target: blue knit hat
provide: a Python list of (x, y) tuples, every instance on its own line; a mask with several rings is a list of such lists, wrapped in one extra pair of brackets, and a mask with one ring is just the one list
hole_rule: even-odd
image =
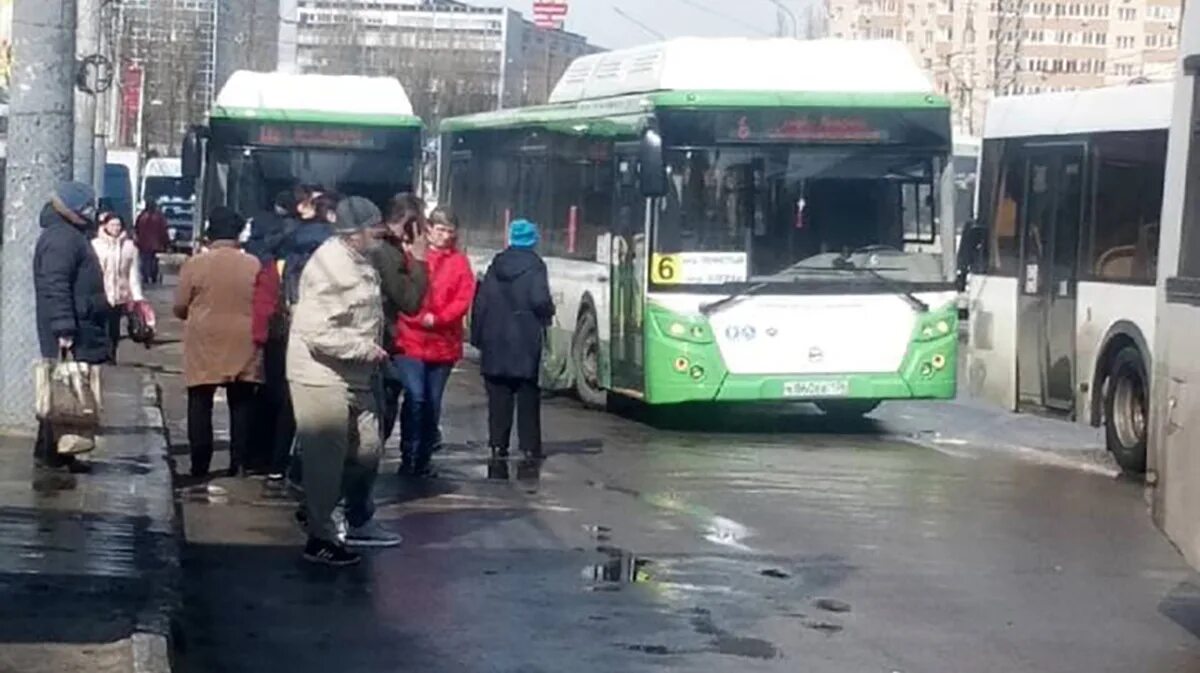
[(512, 221), (509, 227), (509, 245), (514, 248), (527, 249), (531, 249), (537, 246), (540, 240), (540, 236), (537, 226), (533, 223), (525, 219), (519, 219)]

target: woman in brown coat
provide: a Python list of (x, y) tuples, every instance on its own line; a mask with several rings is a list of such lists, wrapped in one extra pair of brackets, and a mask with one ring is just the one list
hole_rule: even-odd
[(191, 258), (183, 265), (174, 306), (175, 315), (186, 322), (184, 337), (184, 377), (188, 392), (188, 434), (191, 451), (191, 475), (201, 479), (208, 475), (213, 452), (212, 416), (214, 395), (218, 388), (225, 388), (230, 412), (230, 476), (237, 476), (245, 462), (252, 422), (255, 385), (262, 382), (261, 352), (253, 337), (256, 283), (261, 265), (256, 258), (239, 249), (237, 239), (244, 226), (243, 218), (227, 208), (216, 208), (210, 216), (207, 234), (209, 249)]

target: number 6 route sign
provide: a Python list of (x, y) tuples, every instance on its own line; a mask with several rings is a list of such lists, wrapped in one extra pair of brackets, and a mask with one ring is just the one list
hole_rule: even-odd
[(733, 282), (745, 282), (747, 278), (747, 256), (745, 252), (711, 253), (692, 252), (669, 254), (655, 253), (651, 258), (650, 279), (654, 285), (716, 285)]

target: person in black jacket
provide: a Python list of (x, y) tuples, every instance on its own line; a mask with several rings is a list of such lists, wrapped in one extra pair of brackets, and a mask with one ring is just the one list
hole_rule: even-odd
[(537, 226), (527, 220), (519, 219), (509, 225), (509, 248), (494, 258), (476, 295), (471, 322), (471, 343), (481, 352), (481, 369), (485, 382), (488, 400), (490, 445), (493, 459), (503, 459), (508, 456), (515, 398), (520, 449), (527, 460), (538, 462), (543, 458), (540, 419), (540, 391), (538, 382), (546, 329), (554, 316), (555, 308), (549, 290), (546, 265), (534, 250), (539, 240)]
[[(410, 193), (401, 193), (392, 198), (388, 210), (384, 243), (371, 253), (371, 261), (380, 275), (385, 319), (384, 347), (394, 350), (397, 321), (400, 315), (414, 316), (420, 311), (428, 285), (428, 277), (426, 261), (425, 206), (423, 200)], [(381, 430), (384, 443), (390, 438), (400, 413), (400, 397), (403, 391), (402, 379), (389, 362), (383, 366), (377, 389), (380, 405)]]
[[(111, 354), (109, 330), (110, 307), (106, 296), (100, 263), (85, 233), (93, 224), (96, 196), (91, 187), (79, 182), (60, 183), (40, 214), (41, 233), (35, 247), (33, 263), (36, 323), (41, 357), (53, 360), (68, 354), (80, 363), (99, 364), (107, 362)], [(57, 453), (53, 429), (40, 422), (34, 452), (37, 465), (44, 470), (67, 469), (72, 472), (87, 472), (87, 465)], [(62, 488), (73, 487), (74, 481), (61, 483)]]

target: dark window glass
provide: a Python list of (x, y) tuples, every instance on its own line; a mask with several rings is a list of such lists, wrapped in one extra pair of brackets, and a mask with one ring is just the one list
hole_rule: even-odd
[(1190, 147), (1188, 151), (1184, 210), (1182, 224), (1179, 275), (1191, 278), (1200, 278), (1200, 77), (1194, 77)]
[(988, 229), (988, 274), (1008, 277), (1017, 275), (1019, 253), (1018, 222), (1023, 201), (1024, 183), (1024, 161), (1017, 149), (1017, 143), (1003, 140), (986, 140), (983, 145), (980, 185), (979, 213), (981, 224)]
[(1096, 164), (1096, 179), (1091, 254), (1087, 257), (1084, 275), (1103, 280), (1116, 281), (1151, 282), (1155, 281), (1167, 142), (1167, 130), (1155, 131), (1099, 134), (1092, 139)]

